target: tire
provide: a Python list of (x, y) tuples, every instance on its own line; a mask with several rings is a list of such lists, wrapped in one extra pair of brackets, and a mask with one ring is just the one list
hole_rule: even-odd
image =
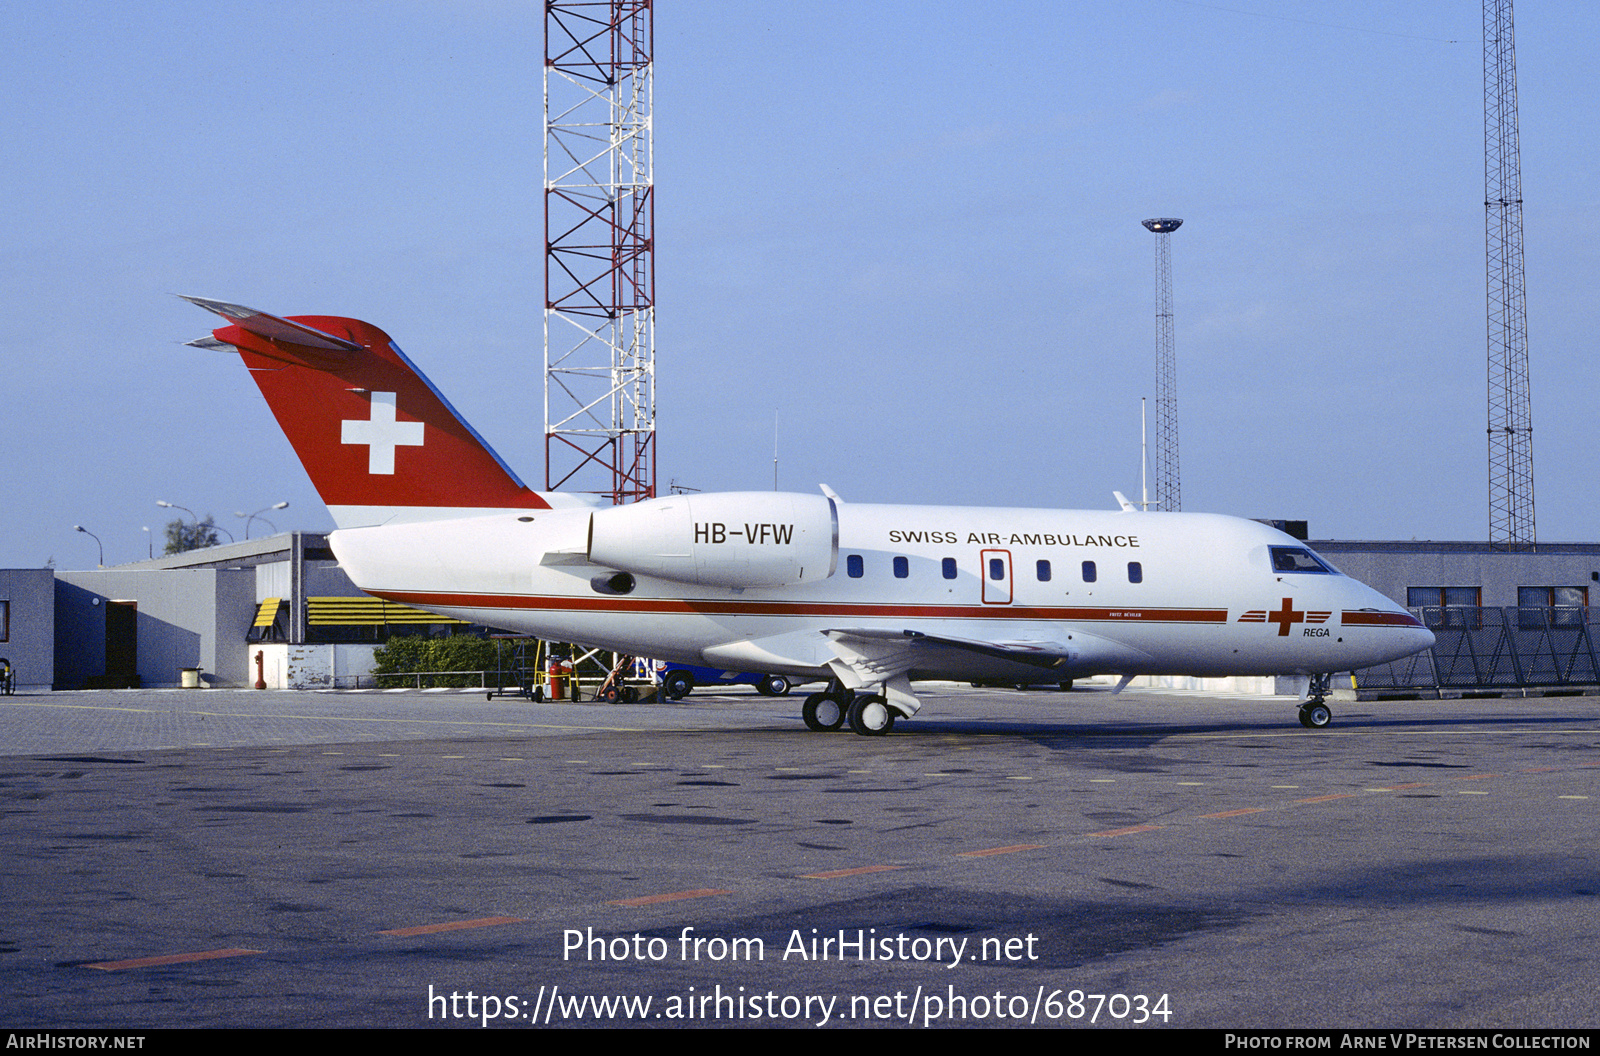
[(687, 696), (695, 686), (695, 679), (691, 673), (681, 670), (672, 670), (665, 675), (662, 683), (664, 692), (670, 699), (679, 700)]
[(1331, 709), (1323, 703), (1308, 703), (1299, 709), (1299, 722), (1308, 729), (1321, 729), (1330, 725), (1332, 717)]
[(757, 685), (758, 691), (767, 696), (780, 697), (789, 694), (791, 683), (787, 677), (780, 675), (769, 675), (763, 677)]
[(637, 688), (632, 686), (625, 686), (620, 689), (619, 697), (620, 703), (629, 704), (637, 703), (639, 698), (639, 692)]
[(815, 732), (826, 732), (838, 730), (846, 720), (846, 710), (834, 698), (822, 693), (816, 693), (808, 696), (802, 706), (801, 715), (806, 727)]
[(888, 704), (884, 697), (876, 694), (858, 697), (848, 710), (848, 720), (852, 730), (860, 736), (884, 736), (892, 730), (897, 713)]

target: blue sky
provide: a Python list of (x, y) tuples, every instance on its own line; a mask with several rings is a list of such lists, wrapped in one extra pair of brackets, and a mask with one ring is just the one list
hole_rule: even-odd
[[(1183, 217), (1172, 243), (1185, 509), (1308, 519), (1315, 537), (1481, 539), (1486, 535), (1481, 14), (1478, 3), (1123, 0), (1117, 4), (661, 0), (656, 18), (655, 104), (659, 477), (704, 489), (769, 489), (776, 419), (782, 488), (806, 491), (825, 481), (849, 500), (1102, 508), (1139, 487), (1139, 397), (1155, 395), (1154, 244), (1141, 218)], [(211, 318), (171, 294), (214, 296), (276, 313), (352, 315), (384, 327), (530, 484), (542, 482), (540, 4), (495, 1), (59, 3), (14, 7), (0, 42), (4, 400), (0, 413), (6, 484), (0, 567), (93, 566), (95, 531), (110, 563), (141, 558), (167, 518), (158, 498), (210, 514), (242, 539), (245, 513), (287, 499), (278, 529), (332, 526), (238, 359), (181, 345), (209, 331)], [(1521, 6), (1517, 27), (1539, 538), (1596, 539), (1594, 373), (1588, 324), (1596, 275), (1596, 6), (1564, 2)]]

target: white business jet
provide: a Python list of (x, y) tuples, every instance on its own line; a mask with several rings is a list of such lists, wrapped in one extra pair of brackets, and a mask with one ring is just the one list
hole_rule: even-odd
[[(1298, 541), (1256, 521), (1210, 514), (1104, 511), (873, 505), (847, 502), (832, 493), (703, 493), (604, 507), (582, 497), (528, 489), (379, 328), (357, 320), (318, 316), (277, 317), (225, 302), (186, 298), (229, 321), (195, 345), (239, 352), (338, 525), (329, 542), (348, 576), (370, 594), (469, 621), (559, 641), (684, 663), (829, 680), (828, 690), (807, 697), (801, 715), (809, 728), (880, 736), (921, 708), (912, 683), (920, 679), (1038, 683), (1102, 674), (1137, 675), (1318, 675), (1391, 661), (1432, 646), (1434, 636), (1398, 604), (1342, 574)], [(1319, 691), (1303, 701), (1298, 717), (1307, 728), (1326, 727), (1332, 714)]]

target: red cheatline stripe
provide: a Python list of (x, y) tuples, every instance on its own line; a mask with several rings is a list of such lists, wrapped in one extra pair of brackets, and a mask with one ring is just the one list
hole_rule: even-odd
[(1109, 837), (1159, 830), (1160, 825), (1140, 825), (1126, 828), (1089, 833), (1090, 836)]
[(731, 894), (731, 890), (723, 889), (698, 889), (618, 900), (607, 903), (613, 905), (633, 907), (689, 899)]
[(1407, 613), (1383, 612), (1370, 612), (1358, 610), (1343, 610), (1342, 621), (1345, 626), (1383, 626), (1422, 627), (1422, 623), (1413, 616)]
[(86, 967), (109, 971), (203, 961), (215, 959), (261, 954), (266, 951), (240, 948), (227, 948), (209, 951), (174, 954), (117, 961), (101, 962), (82, 965)]
[(381, 930), (380, 934), (402, 937), (430, 934), (505, 924), (522, 922), (525, 918), (503, 917), (491, 917), (471, 920), (458, 921), (404, 928)]
[(885, 871), (897, 870), (903, 868), (902, 866), (888, 865), (876, 865), (847, 869), (805, 874), (800, 874), (805, 878), (835, 878), (853, 876)]
[(1260, 812), (1264, 812), (1265, 808), (1243, 808), (1234, 810), (1204, 815), (1199, 817), (1215, 819), (1228, 818), (1246, 815)]
[(1045, 845), (1021, 844), (964, 852), (958, 852), (956, 856), (975, 857), (980, 857), (1012, 853), (1041, 848)]
[(1042, 607), (1016, 606), (960, 606), (764, 601), (726, 601), (703, 599), (667, 599), (495, 594), (386, 590), (378, 593), (385, 599), (430, 608), (482, 608), (512, 610), (641, 613), (726, 614), (781, 616), (956, 618), (1181, 623), (1227, 623), (1227, 609)]

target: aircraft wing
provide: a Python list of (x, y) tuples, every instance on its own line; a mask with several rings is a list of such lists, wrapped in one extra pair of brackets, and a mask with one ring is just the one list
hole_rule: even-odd
[(961, 670), (981, 666), (984, 659), (1017, 663), (1048, 670), (1068, 666), (1079, 658), (1079, 650), (1063, 642), (1042, 640), (984, 641), (937, 635), (911, 630), (853, 629), (829, 629), (824, 631), (836, 656), (828, 664), (847, 686), (854, 688), (892, 678), (914, 670)]

